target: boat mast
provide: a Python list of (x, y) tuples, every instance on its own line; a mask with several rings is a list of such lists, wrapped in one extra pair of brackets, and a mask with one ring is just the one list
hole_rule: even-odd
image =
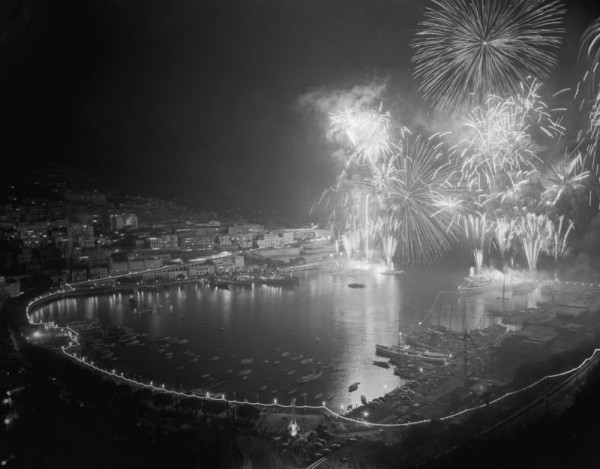
[(467, 338), (466, 315), (466, 295), (463, 295), (463, 324), (464, 334), (463, 338), (464, 370), (464, 384), (466, 388), (468, 385), (468, 358), (467, 351), (468, 353), (467, 342)]
[(466, 388), (468, 385), (468, 354), (467, 339), (468, 337), (467, 330), (465, 327), (464, 332), (463, 342), (464, 364), (464, 384)]

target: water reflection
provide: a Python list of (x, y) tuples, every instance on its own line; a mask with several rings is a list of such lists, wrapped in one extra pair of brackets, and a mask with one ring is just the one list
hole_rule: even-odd
[[(439, 324), (458, 331), (486, 326), (499, 321), (498, 317), (488, 314), (489, 309), (502, 307), (498, 291), (468, 298), (455, 294), (461, 273), (436, 269), (423, 270), (402, 276), (391, 276), (363, 274), (344, 276), (315, 272), (302, 274), (300, 284), (295, 289), (260, 286), (227, 290), (191, 285), (162, 292), (139, 293), (140, 304), (160, 304), (161, 308), (149, 314), (134, 314), (129, 305), (129, 295), (114, 295), (64, 300), (42, 307), (43, 318), (51, 317), (59, 322), (98, 317), (104, 326), (127, 326), (148, 334), (149, 344), (144, 347), (121, 347), (117, 352), (129, 355), (129, 361), (117, 365), (122, 369), (127, 368), (156, 380), (196, 387), (210, 387), (221, 381), (215, 391), (254, 396), (258, 390), (265, 400), (277, 397), (280, 402), (288, 402), (295, 388), (298, 397), (306, 391), (308, 404), (319, 404), (331, 394), (335, 395), (327, 404), (336, 407), (359, 404), (361, 393), (372, 399), (402, 383), (391, 370), (373, 366), (375, 344), (397, 343), (399, 331), (409, 331), (425, 318), (429, 325)], [(175, 352), (171, 361), (160, 357), (154, 339), (158, 336), (169, 336), (189, 340), (186, 345), (172, 345)], [(504, 307), (521, 307), (542, 298), (538, 289), (529, 293), (510, 296)], [(313, 371), (319, 362), (332, 364), (317, 381), (299, 385), (298, 378)], [(244, 378), (237, 373), (244, 368), (240, 360), (253, 358), (252, 372)], [(354, 382), (361, 382), (358, 392), (348, 393), (348, 386)], [(291, 358), (301, 356), (314, 360), (304, 365)], [(350, 282), (364, 283), (365, 289), (347, 288)], [(198, 361), (193, 361), (184, 352), (199, 354)], [(438, 294), (440, 290), (454, 293)]]

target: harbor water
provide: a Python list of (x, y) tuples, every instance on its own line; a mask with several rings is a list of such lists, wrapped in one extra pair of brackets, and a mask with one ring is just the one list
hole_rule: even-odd
[[(463, 273), (439, 267), (429, 267), (398, 275), (354, 271), (349, 273), (313, 272), (296, 273), (300, 280), (296, 287), (235, 286), (225, 289), (193, 284), (137, 293), (138, 307), (144, 314), (134, 312), (128, 294), (112, 294), (61, 300), (43, 307), (34, 313), (34, 320), (52, 320), (61, 325), (71, 321), (98, 319), (104, 328), (127, 328), (144, 335), (136, 347), (119, 343), (114, 347), (115, 355), (123, 360), (110, 365), (118, 370), (137, 374), (155, 383), (211, 390), (239, 400), (290, 403), (294, 397), (297, 404), (321, 405), (325, 400), (330, 408), (339, 411), (360, 404), (362, 394), (370, 401), (404, 382), (393, 374), (393, 368), (374, 366), (376, 344), (398, 344), (399, 332), (410, 332), (421, 322), (428, 325), (441, 325), (459, 331), (485, 327), (498, 322), (499, 318), (487, 310), (532, 307), (541, 299), (539, 288), (502, 298), (502, 289), (470, 297), (467, 301), (455, 293)], [(323, 373), (314, 380), (304, 383), (297, 381), (321, 368)], [(159, 352), (167, 337), (171, 344), (169, 356)], [(360, 383), (357, 390), (349, 392), (352, 383)], [(365, 288), (349, 288), (347, 284), (358, 284)]]

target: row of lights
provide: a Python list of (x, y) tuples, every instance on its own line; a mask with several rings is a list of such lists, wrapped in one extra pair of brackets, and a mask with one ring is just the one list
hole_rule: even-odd
[[(69, 328), (66, 328), (72, 340), (67, 348), (63, 346), (62, 350), (66, 355), (95, 369), (104, 373), (113, 375), (116, 379), (122, 379), (134, 384), (144, 387), (150, 387), (174, 395), (184, 395), (188, 397), (198, 397), (197, 395), (183, 393), (167, 389), (163, 383), (159, 389), (154, 385), (152, 380), (149, 385), (129, 378), (125, 378), (122, 371), (118, 376), (114, 369), (112, 373), (108, 371), (95, 366), (93, 362), (87, 363), (85, 357), (79, 358), (74, 354), (69, 353), (67, 349), (79, 345), (76, 339), (70, 334), (78, 334)], [(555, 375), (546, 376), (528, 386), (515, 391), (510, 392), (494, 400), (491, 404), (497, 403), (505, 398), (527, 390), (539, 384), (549, 378), (565, 376), (576, 372), (594, 358), (600, 350), (596, 348), (591, 356), (585, 360), (577, 367), (562, 373)], [(340, 408), (341, 412), (338, 414), (327, 408), (324, 401), (322, 406), (303, 406), (306, 408), (322, 409), (344, 420), (360, 424), (365, 424), (359, 420), (349, 418), (342, 415), (344, 411), (342, 404)], [(410, 422), (399, 424), (386, 424), (368, 423), (372, 426), (395, 427), (405, 427), (430, 422), (430, 419), (417, 422)], [(482, 408), (490, 404), (486, 404), (466, 409), (458, 413), (448, 416), (442, 418), (442, 420), (449, 420), (463, 414)], [(296, 407), (293, 405), (286, 406), (277, 403), (277, 399), (275, 397), (273, 404), (265, 404), (258, 402), (249, 404), (254, 405), (263, 406)], [(33, 324), (29, 316), (29, 309), (34, 302), (42, 298), (47, 298), (54, 295), (52, 293), (38, 298), (29, 303), (26, 311), (28, 321)], [(217, 401), (224, 401), (237, 403), (241, 403), (237, 400), (230, 401), (225, 398), (213, 398), (207, 391), (206, 399)], [(39, 324), (47, 324), (54, 328), (60, 328), (52, 322), (46, 323), (40, 322)], [(447, 292), (439, 291), (436, 301), (442, 293), (449, 293), (456, 294), (456, 292)], [(581, 284), (576, 282), (562, 282), (568, 284)], [(362, 416), (367, 417), (369, 414), (365, 411)], [(5, 419), (5, 424), (8, 424)]]

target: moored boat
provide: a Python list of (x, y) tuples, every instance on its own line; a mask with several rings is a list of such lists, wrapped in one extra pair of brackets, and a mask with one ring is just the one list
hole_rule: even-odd
[(374, 362), (373, 360), (373, 364), (380, 367), (385, 368), (389, 368), (389, 363), (385, 361), (379, 361), (375, 360)]
[(356, 382), (352, 384), (351, 384), (348, 389), (349, 392), (352, 392), (358, 389), (360, 382)]
[(376, 355), (396, 359), (419, 359), (431, 363), (445, 365), (451, 357), (450, 354), (427, 351), (421, 351), (413, 349), (407, 346), (397, 346), (393, 345), (389, 346), (381, 345), (376, 345)]
[(501, 288), (501, 285), (495, 281), (487, 277), (483, 276), (473, 275), (474, 276), (464, 277), (463, 282), (458, 286), (458, 290), (463, 293), (476, 293)]
[(318, 372), (312, 373), (308, 375), (306, 375), (298, 379), (298, 383), (305, 383), (313, 381), (321, 377), (322, 376), (322, 372), (320, 369)]

